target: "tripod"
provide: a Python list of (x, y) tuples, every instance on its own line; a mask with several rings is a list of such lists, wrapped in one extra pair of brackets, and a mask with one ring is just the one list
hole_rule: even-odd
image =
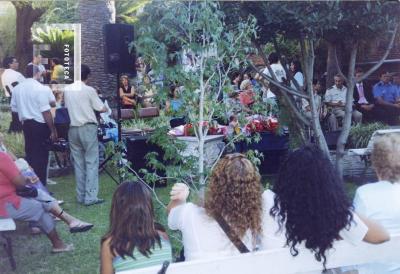
[[(118, 142), (121, 142), (121, 136), (122, 132), (121, 125), (122, 120), (121, 117), (121, 100), (119, 92), (119, 85), (120, 73), (117, 73), (116, 77), (117, 83), (116, 95), (115, 97), (117, 101), (117, 122), (118, 138)], [(121, 175), (119, 169), (118, 172), (118, 179), (117, 179), (107, 170), (106, 166), (109, 161), (113, 159), (116, 153), (119, 152), (118, 149), (121, 149), (117, 145), (117, 151), (115, 152), (111, 152), (111, 154), (102, 161), (99, 166), (99, 174), (103, 171), (105, 171), (117, 185), (121, 183), (122, 181)], [(106, 139), (102, 138), (102, 143), (104, 144), (113, 140), (110, 138)], [(120, 165), (121, 163), (117, 164)]]

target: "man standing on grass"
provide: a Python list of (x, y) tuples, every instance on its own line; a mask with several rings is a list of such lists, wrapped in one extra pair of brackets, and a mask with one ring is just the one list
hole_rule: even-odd
[(97, 119), (94, 111), (102, 112), (106, 112), (107, 109), (98, 96), (94, 88), (87, 85), (90, 72), (90, 68), (86, 65), (81, 65), (81, 80), (67, 86), (64, 93), (65, 106), (67, 107), (71, 121), (68, 136), (75, 172), (77, 197), (78, 202), (87, 206), (101, 203), (105, 201), (98, 198), (99, 185), (98, 180), (99, 154), (99, 147), (97, 135)]
[(47, 169), (49, 154), (47, 145), (50, 138), (53, 142), (57, 140), (57, 135), (50, 109), (50, 101), (56, 101), (50, 88), (41, 84), (38, 80), (40, 79), (40, 71), (36, 65), (28, 65), (26, 69), (26, 79), (20, 83), (14, 88), (11, 101), (11, 108), (17, 112), (19, 119), (22, 123), (25, 143), (25, 156), (28, 163), (32, 167), (42, 183), (46, 186), (47, 178)]
[[(16, 58), (11, 56), (12, 57), (6, 57), (3, 61), (3, 65), (5, 69), (1, 76), (1, 80), (5, 95), (5, 96), (11, 100), (12, 93), (15, 87), (25, 79), (23, 75), (17, 71), (19, 66), (19, 64)], [(20, 132), (22, 129), (22, 125), (18, 119), (18, 115), (15, 109), (12, 109), (12, 120), (9, 128), (9, 132)]]

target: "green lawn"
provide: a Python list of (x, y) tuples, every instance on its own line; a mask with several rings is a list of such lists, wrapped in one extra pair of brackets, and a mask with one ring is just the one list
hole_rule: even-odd
[[(32, 273), (62, 273), (87, 274), (99, 272), (99, 256), (100, 240), (102, 236), (106, 231), (108, 227), (108, 216), (113, 192), (116, 188), (116, 184), (106, 175), (102, 175), (100, 181), (100, 193), (99, 197), (106, 199), (105, 203), (88, 207), (80, 205), (75, 201), (75, 184), (73, 176), (72, 175), (53, 179), (59, 184), (49, 186), (50, 191), (54, 192), (57, 198), (66, 201), (63, 206), (66, 211), (95, 225), (93, 229), (86, 233), (70, 234), (66, 225), (61, 222), (57, 222), (57, 229), (65, 243), (74, 243), (75, 249), (73, 252), (55, 255), (51, 254), (51, 246), (49, 241), (44, 235), (34, 236), (30, 235), (27, 223), (17, 222), (17, 231), (10, 234), (13, 241), (14, 254), (17, 262), (17, 272), (12, 272), (10, 266), (3, 248), (0, 248), (0, 273), (21, 273), (25, 274)], [(155, 204), (157, 220), (166, 226), (166, 215), (163, 207), (156, 203)], [(165, 188), (155, 189), (160, 199), (167, 204), (169, 197), (169, 189)], [(169, 232), (174, 248), (175, 254), (180, 247), (180, 243), (176, 240), (177, 234)]]

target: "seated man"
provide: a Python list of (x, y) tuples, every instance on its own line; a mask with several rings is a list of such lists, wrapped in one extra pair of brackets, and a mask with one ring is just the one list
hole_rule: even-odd
[[(338, 129), (338, 119), (343, 119), (345, 115), (345, 110), (346, 98), (347, 88), (343, 84), (343, 78), (339, 75), (335, 75), (334, 79), (336, 84), (326, 91), (325, 98), (325, 102), (327, 106), (331, 109), (333, 115), (330, 115), (329, 119), (329, 123), (330, 129), (334, 131)], [(362, 114), (356, 110), (352, 110), (352, 118), (355, 123), (360, 123), (362, 119)]]
[(375, 113), (377, 120), (384, 122), (391, 126), (395, 125), (399, 125), (400, 105), (400, 94), (399, 90), (395, 85), (390, 82), (390, 72), (385, 72), (381, 74), (381, 81), (374, 85), (373, 90), (373, 94), (375, 99), (376, 107), (375, 105), (376, 110)]
[(357, 68), (355, 74), (356, 83), (354, 87), (353, 95), (354, 103), (354, 108), (358, 111), (362, 113), (363, 117), (363, 122), (371, 122), (375, 121), (374, 106), (374, 98), (372, 94), (372, 87), (360, 80), (364, 73), (361, 68)]

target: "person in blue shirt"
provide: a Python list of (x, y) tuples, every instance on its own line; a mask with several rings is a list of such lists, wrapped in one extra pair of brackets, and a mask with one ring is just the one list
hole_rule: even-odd
[(376, 105), (376, 115), (379, 116), (379, 120), (386, 123), (390, 125), (396, 125), (400, 124), (399, 122), (400, 108), (400, 96), (398, 87), (390, 82), (391, 77), (389, 72), (383, 72), (381, 75), (381, 81), (374, 85), (373, 89), (373, 93)]

